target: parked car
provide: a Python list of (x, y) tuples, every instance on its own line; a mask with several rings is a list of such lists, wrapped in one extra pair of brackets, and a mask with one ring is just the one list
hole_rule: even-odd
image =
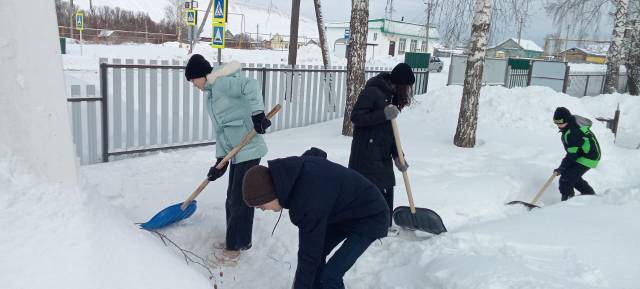
[(441, 72), (443, 68), (443, 62), (437, 57), (432, 57), (430, 60), (429, 66), (429, 70), (430, 72), (434, 71), (437, 72)]

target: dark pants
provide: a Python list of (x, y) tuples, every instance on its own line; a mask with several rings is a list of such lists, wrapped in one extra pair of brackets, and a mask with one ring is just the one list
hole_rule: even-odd
[(561, 195), (561, 200), (564, 201), (575, 196), (574, 188), (578, 190), (582, 195), (594, 195), (595, 193), (593, 189), (582, 177), (589, 169), (589, 168), (578, 163), (574, 163), (565, 170), (562, 174), (559, 181), (559, 188)]
[(393, 186), (388, 188), (379, 188), (379, 189), (383, 196), (389, 208), (390, 216), (390, 221), (389, 226), (390, 228), (393, 223), (393, 213), (394, 207), (393, 203), (394, 197), (394, 190)]
[(254, 159), (247, 161), (230, 165), (229, 170), (229, 179), (226, 202), (225, 206), (227, 227), (226, 234), (225, 246), (227, 250), (246, 250), (251, 247), (252, 231), (254, 212), (254, 208), (246, 206), (242, 196), (242, 184), (243, 178), (248, 169), (259, 164), (261, 159)]
[[(344, 289), (343, 276), (354, 264), (359, 257), (364, 253), (369, 246), (375, 239), (365, 237), (352, 233), (348, 233), (338, 228), (329, 226), (325, 239), (324, 252), (323, 250), (322, 262), (317, 270), (314, 282), (313, 289)], [(327, 262), (326, 257), (343, 239), (345, 241)]]

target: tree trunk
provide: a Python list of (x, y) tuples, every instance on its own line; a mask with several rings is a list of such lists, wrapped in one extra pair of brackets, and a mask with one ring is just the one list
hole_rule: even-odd
[(487, 44), (487, 36), (490, 26), (491, 0), (476, 0), (475, 14), (472, 27), (471, 40), (471, 45), (465, 73), (464, 85), (456, 133), (454, 139), (454, 144), (459, 147), (471, 148), (475, 146), (475, 138), (477, 126), (477, 117), (478, 111), (480, 90), (482, 85), (483, 67)]
[(330, 61), (329, 57), (328, 48), (326, 37), (326, 32), (324, 27), (324, 23), (321, 8), (321, 4), (320, 0), (314, 0), (315, 10), (318, 29), (320, 46), (322, 54), (323, 64), (325, 69), (328, 69), (330, 65)]
[(640, 95), (640, 22), (636, 22), (629, 40), (627, 58), (626, 56), (625, 66), (627, 70), (627, 82), (629, 94), (634, 95)]
[(348, 45), (347, 68), (347, 94), (343, 124), (342, 134), (346, 136), (352, 136), (352, 132), (351, 113), (360, 92), (364, 86), (365, 78), (364, 70), (366, 61), (366, 45), (368, 30), (368, 16), (369, 12), (368, 5), (368, 0), (352, 0), (352, 6), (350, 26), (350, 37)]
[(627, 17), (629, 0), (617, 0), (617, 6), (615, 16), (615, 23), (612, 35), (612, 39), (607, 56), (607, 73), (606, 75), (604, 92), (609, 94), (617, 92), (617, 90), (619, 75), (619, 69), (621, 62), (622, 43), (624, 34), (624, 27)]

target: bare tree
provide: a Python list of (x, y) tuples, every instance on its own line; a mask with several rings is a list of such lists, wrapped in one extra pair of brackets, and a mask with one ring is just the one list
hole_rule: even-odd
[(366, 59), (366, 43), (368, 31), (368, 27), (369, 5), (368, 0), (352, 0), (352, 5), (350, 25), (350, 37), (348, 45), (347, 74), (347, 95), (343, 123), (342, 134), (346, 136), (351, 136), (352, 132), (351, 113), (359, 94), (363, 87), (365, 82), (365, 76), (364, 72)]
[[(454, 47), (468, 42), (469, 32), (474, 15), (474, 10), (475, 0), (448, 0), (446, 1), (439, 1), (433, 8), (433, 18), (430, 22), (435, 23), (441, 38), (441, 42), (448, 47)], [(535, 0), (493, 0), (490, 21), (493, 25), (490, 26), (489, 37), (488, 44), (495, 43), (518, 33), (518, 28), (524, 28), (529, 15), (529, 5)], [(522, 25), (514, 25), (514, 23), (522, 23)]]
[(322, 12), (320, 0), (314, 0), (315, 11), (316, 15), (320, 46), (322, 54), (324, 68), (327, 69), (329, 68), (330, 64), (326, 34)]
[(624, 29), (628, 12), (629, 0), (617, 0), (617, 4), (615, 16), (615, 22), (612, 36), (612, 40), (607, 55), (607, 73), (606, 75), (604, 92), (609, 93), (615, 93), (617, 90), (619, 75), (619, 71), (622, 60), (622, 43), (624, 36)]
[(571, 28), (579, 35), (585, 35), (599, 32), (600, 26), (600, 22), (607, 13), (613, 0), (547, 0), (545, 7), (546, 12), (553, 17), (555, 24), (563, 27), (566, 24), (571, 24)]
[(476, 0), (475, 14), (471, 34), (471, 45), (465, 73), (463, 92), (458, 121), (454, 142), (455, 146), (470, 148), (475, 146), (480, 90), (481, 90), (484, 61), (487, 45), (487, 35), (490, 29), (491, 0)]

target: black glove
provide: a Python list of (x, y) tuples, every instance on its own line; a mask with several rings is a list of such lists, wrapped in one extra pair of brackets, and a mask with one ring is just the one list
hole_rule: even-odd
[(405, 165), (400, 164), (400, 161), (398, 157), (394, 157), (393, 160), (395, 165), (398, 169), (398, 170), (402, 172), (406, 172), (409, 167), (409, 165), (406, 161), (405, 159), (404, 164)]
[(214, 181), (225, 174), (226, 171), (228, 166), (228, 162), (226, 163), (222, 169), (217, 169), (216, 166), (221, 162), (223, 158), (218, 158), (215, 165), (211, 167), (210, 168), (207, 175), (209, 181)]
[(265, 133), (267, 128), (271, 126), (271, 121), (265, 116), (264, 111), (260, 113), (252, 116), (252, 120), (255, 131), (259, 134), (263, 134)]
[(384, 108), (384, 112), (386, 120), (391, 120), (396, 118), (400, 112), (398, 108), (394, 105), (389, 105)]
[(564, 173), (565, 169), (565, 168), (561, 166), (555, 169), (554, 170), (555, 174), (559, 176), (560, 176)]

